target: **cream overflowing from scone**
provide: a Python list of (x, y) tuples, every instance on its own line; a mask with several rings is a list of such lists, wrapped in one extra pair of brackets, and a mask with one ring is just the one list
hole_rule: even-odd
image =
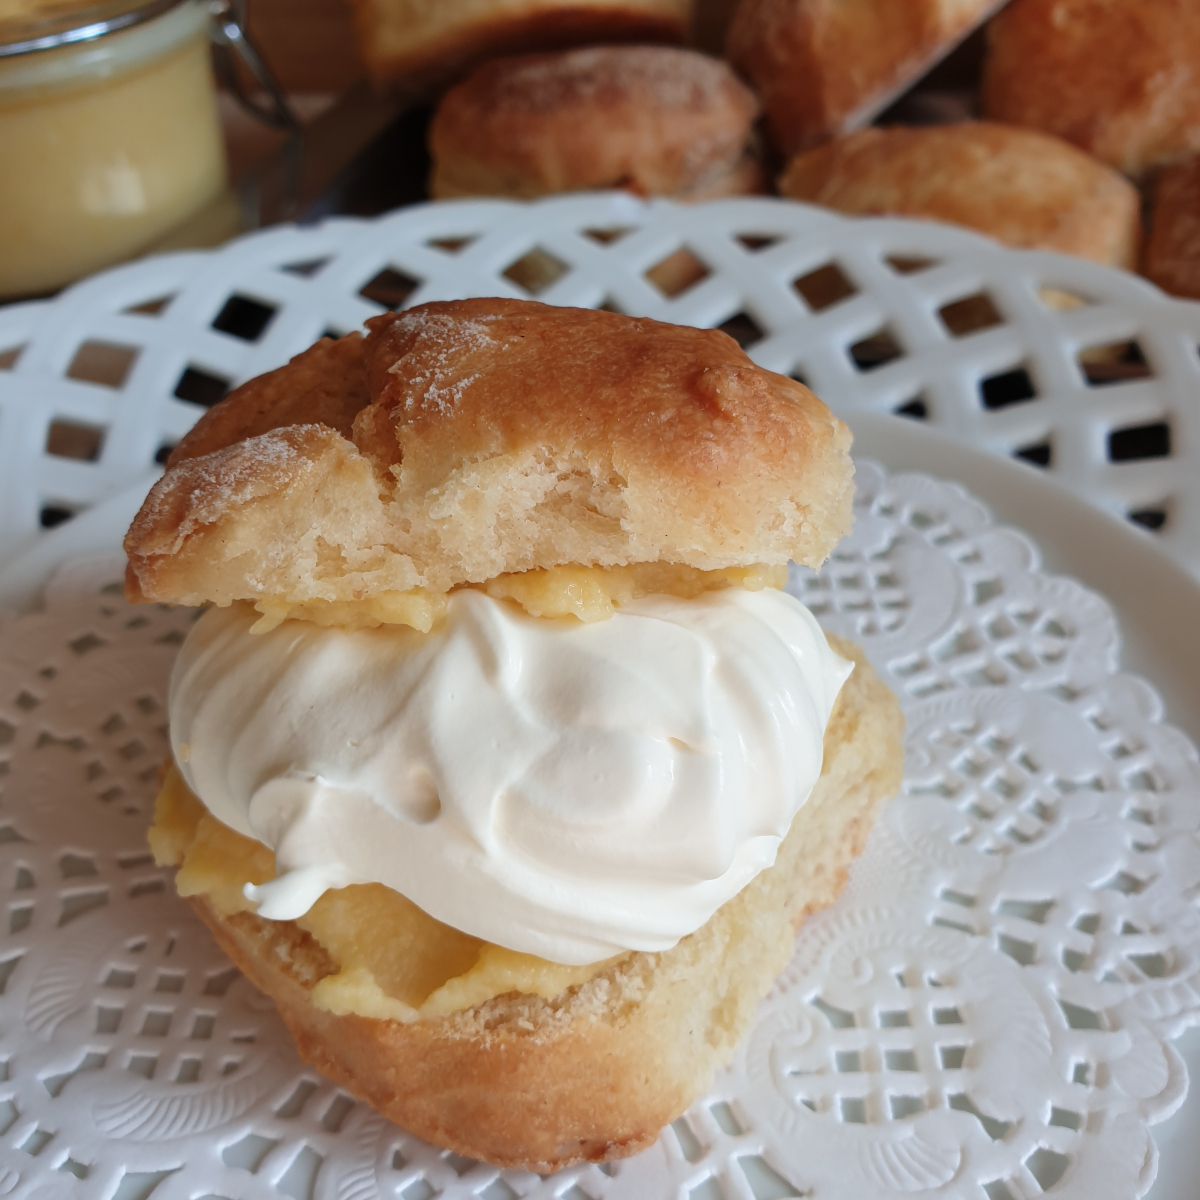
[(503, 947), (566, 964), (593, 963), (628, 949), (662, 951), (696, 929), (767, 865), (821, 772), (823, 731), (851, 665), (832, 652), (808, 610), (783, 592), (734, 587), (686, 599), (663, 594), (630, 600), (607, 620), (538, 619), (509, 602), (468, 588), (449, 595), (445, 619), (428, 634), (400, 625), (351, 630), (294, 620), (252, 638), (257, 614), (244, 604), (206, 613), (181, 651), (171, 685), (171, 733), (177, 762), (188, 784), (219, 821), (275, 850), (279, 876), (249, 893), (267, 918), (298, 918), (328, 888), (375, 881), (395, 890), (447, 925)]

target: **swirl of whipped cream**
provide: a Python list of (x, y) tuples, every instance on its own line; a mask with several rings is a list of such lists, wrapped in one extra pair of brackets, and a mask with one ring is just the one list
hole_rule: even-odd
[(697, 928), (775, 859), (778, 844), (821, 773), (824, 726), (852, 665), (832, 652), (808, 609), (783, 592), (732, 588), (688, 600), (662, 594), (637, 600), (597, 624), (531, 617), (515, 605), (469, 589), (452, 594), (443, 624), (427, 635), (402, 626), (350, 631), (292, 620), (259, 637), (248, 632), (258, 615), (242, 604), (204, 614), (182, 649), (170, 683), (170, 724), (176, 760), (189, 785), (219, 821), (275, 850), (280, 877), (248, 892), (263, 917), (286, 920), (303, 914), (327, 888), (375, 881), (399, 891), (441, 922), (499, 945), (570, 965), (594, 962), (628, 949), (663, 951)]

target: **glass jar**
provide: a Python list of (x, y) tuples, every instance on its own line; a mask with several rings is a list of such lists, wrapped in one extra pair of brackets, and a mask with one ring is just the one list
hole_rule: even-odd
[(0, 299), (46, 293), (91, 272), (150, 248), (181, 222), (212, 203), (227, 187), (225, 155), (211, 70), (207, 7), (198, 0), (108, 0), (102, 4), (63, 0), (18, 0), (19, 16), (0, 18)]

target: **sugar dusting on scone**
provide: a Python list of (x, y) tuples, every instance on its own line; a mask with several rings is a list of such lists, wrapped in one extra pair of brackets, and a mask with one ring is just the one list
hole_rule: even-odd
[(437, 198), (472, 196), (534, 197), (570, 191), (622, 188), (643, 195), (666, 195), (685, 202), (764, 192), (767, 181), (759, 160), (753, 126), (759, 112), (757, 99), (724, 62), (693, 50), (662, 46), (594, 46), (546, 54), (528, 54), (490, 60), (442, 98), (430, 126), (431, 195)]
[(830, 642), (783, 586), (789, 559), (818, 565), (849, 526), (852, 479), (846, 430), (804, 386), (756, 367), (726, 335), (604, 313), (497, 300), (438, 303), (372, 320), (367, 334), (324, 343), (231, 394), (180, 444), (128, 535), (130, 598), (211, 605), (183, 648), (170, 686), (173, 752), (150, 836), (158, 861), (178, 865), (177, 884), (237, 963), (276, 1003), (309, 1061), (413, 1132), (470, 1157), (540, 1171), (637, 1152), (703, 1091), (747, 1027), (757, 1002), (787, 961), (798, 922), (836, 898), (882, 799), (899, 785), (899, 707), (854, 646)]

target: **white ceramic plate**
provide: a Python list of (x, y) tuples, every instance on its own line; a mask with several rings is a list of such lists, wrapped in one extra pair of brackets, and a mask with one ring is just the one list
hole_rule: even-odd
[(48, 302), (0, 308), (0, 561), (37, 540), (44, 522), (84, 510), (143, 477), (225, 387), (280, 365), (326, 332), (348, 332), (382, 309), (436, 299), (497, 294), (584, 307), (607, 305), (629, 314), (728, 330), (765, 368), (799, 375), (840, 412), (924, 411), (926, 424), (1002, 456), (1022, 452), (1047, 461), (1046, 473), (1106, 511), (1163, 521), (1157, 535), (1167, 552), (1200, 574), (1200, 305), (1174, 300), (1133, 275), (1062, 255), (1012, 251), (968, 231), (926, 221), (850, 218), (792, 202), (756, 197), (686, 207), (611, 193), (558, 197), (528, 205), (502, 201), (460, 201), (418, 206), (369, 221), (336, 218), (312, 228), (278, 227), (235, 241), (217, 251), (151, 257), (93, 277)]
[[(1200, 307), (1174, 302), (1135, 278), (1060, 256), (1011, 253), (967, 232), (911, 221), (854, 221), (779, 201), (739, 201), (687, 209), (617, 196), (567, 197), (530, 207), (490, 201), (424, 206), (372, 222), (332, 221), (314, 229), (274, 229), (216, 252), (155, 258), (94, 278), (49, 303), (0, 309), (0, 604), (26, 605), (55, 566), (113, 550), (155, 473), (154, 457), (186, 431), (216, 387), (276, 366), (325, 331), (345, 332), (386, 304), (465, 295), (529, 295), (554, 303), (613, 306), (630, 313), (729, 329), (766, 367), (801, 374), (855, 424), (859, 451), (894, 468), (961, 480), (1004, 520), (1031, 530), (1050, 570), (1070, 572), (1112, 600), (1125, 633), (1124, 666), (1149, 678), (1165, 698), (1168, 720), (1200, 738), (1200, 642), (1192, 632), (1200, 607), (1195, 584), (1143, 534), (1096, 511), (1162, 510), (1168, 519), (1156, 543), (1194, 571), (1200, 568), (1200, 410), (1193, 401), (1200, 382)], [(706, 1158), (671, 1161), (691, 1200), (727, 1195), (784, 1195), (767, 1176), (701, 1177), (705, 1162), (740, 1153), (706, 1108), (694, 1128), (714, 1138)], [(1155, 1131), (1164, 1151), (1155, 1200), (1184, 1200), (1197, 1173), (1199, 1108), (1195, 1099)], [(11, 1125), (0, 1158), (0, 1191), (16, 1189), (19, 1172), (53, 1126), (52, 1106), (41, 1125)], [(256, 1171), (247, 1183), (237, 1154), (204, 1144), (228, 1197), (277, 1195)], [(683, 248), (699, 262), (702, 277), (670, 297), (653, 284), (653, 267)], [(468, 1173), (452, 1186), (492, 1199), (568, 1189)], [(1129, 462), (1114, 457), (1112, 437), (1132, 427), (1166, 439), (1165, 453)], [(297, 1146), (284, 1140), (263, 1159), (286, 1195), (307, 1195), (302, 1176), (280, 1158)], [(1049, 445), (1051, 468), (1042, 475), (995, 455)], [(878, 416), (918, 401), (926, 407), (925, 427)], [(41, 532), (38, 515), (58, 509), (78, 514), (57, 529)], [(1162, 1094), (1178, 1095), (1180, 1081), (1167, 1054)], [(1036, 1194), (1038, 1184), (1027, 1168), (1008, 1195)], [(580, 1183), (580, 1195), (610, 1194), (599, 1176)], [(111, 1196), (98, 1166), (83, 1191)], [(53, 1177), (60, 1192), (78, 1172), (65, 1161)], [(311, 1130), (310, 1147), (329, 1139), (327, 1125)], [(662, 1144), (688, 1156), (683, 1134)], [(543, 284), (547, 257), (562, 270)], [(406, 1200), (424, 1193), (397, 1182)], [(158, 1195), (184, 1184), (172, 1175)], [(119, 1198), (134, 1200), (136, 1179)]]

